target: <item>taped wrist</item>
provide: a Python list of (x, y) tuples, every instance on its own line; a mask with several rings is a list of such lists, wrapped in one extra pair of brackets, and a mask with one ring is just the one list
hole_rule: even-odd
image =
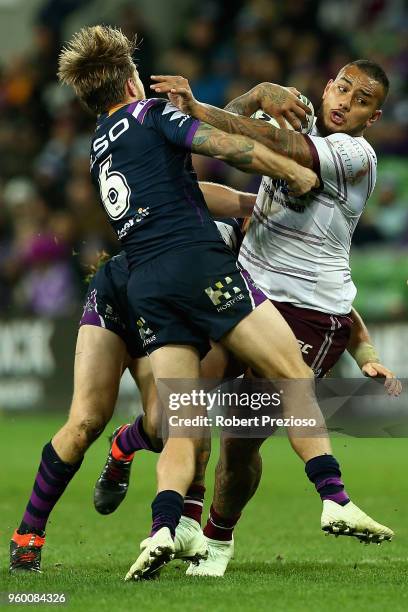
[(380, 358), (375, 347), (367, 342), (362, 342), (352, 351), (350, 353), (358, 365), (360, 369), (367, 363), (380, 363)]

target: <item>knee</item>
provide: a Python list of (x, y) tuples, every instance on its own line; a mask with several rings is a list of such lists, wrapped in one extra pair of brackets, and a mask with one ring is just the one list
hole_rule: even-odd
[(314, 374), (311, 368), (305, 363), (300, 356), (299, 359), (288, 368), (287, 375), (285, 378), (298, 379), (314, 379)]
[(68, 427), (72, 434), (76, 445), (80, 448), (88, 448), (99, 436), (103, 431), (106, 425), (106, 421), (102, 415), (85, 415), (68, 422)]

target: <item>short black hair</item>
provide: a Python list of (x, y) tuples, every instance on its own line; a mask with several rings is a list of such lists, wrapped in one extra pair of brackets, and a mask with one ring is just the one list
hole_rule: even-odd
[(373, 61), (364, 59), (361, 59), (350, 62), (347, 66), (353, 65), (366, 74), (382, 85), (384, 91), (384, 95), (382, 100), (381, 105), (383, 104), (387, 96), (389, 89), (390, 84), (387, 76), (383, 68), (377, 63)]

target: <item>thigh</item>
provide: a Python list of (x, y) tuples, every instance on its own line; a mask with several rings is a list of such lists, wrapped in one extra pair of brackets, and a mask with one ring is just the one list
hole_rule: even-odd
[[(197, 386), (199, 381), (200, 369), (199, 353), (194, 347), (178, 345), (167, 345), (156, 350), (149, 355), (157, 387), (158, 402), (162, 417), (163, 428), (161, 433), (169, 440), (170, 438), (191, 439), (198, 453), (202, 448), (204, 439), (210, 437), (211, 432), (205, 419), (207, 415), (205, 400), (196, 394), (200, 391)], [(192, 420), (198, 417), (198, 421)]]
[(89, 416), (101, 416), (106, 422), (111, 418), (117, 397), (121, 376), (128, 363), (129, 359), (124, 341), (116, 334), (106, 329), (91, 325), (84, 325), (79, 329), (75, 354), (74, 375), (74, 388), (73, 399), (70, 414), (70, 419), (83, 418), (84, 412)]
[(246, 366), (230, 352), (219, 342), (215, 342), (211, 341), (211, 349), (201, 361), (200, 367), (201, 371), (200, 377), (207, 379), (224, 379), (237, 378), (246, 372)]
[(162, 379), (199, 379), (200, 367), (199, 353), (194, 347), (181, 345), (169, 345), (159, 348), (152, 352), (149, 356), (155, 380)]
[(299, 346), (293, 333), (284, 319), (273, 305), (268, 301), (258, 306), (254, 311), (241, 321), (227, 334), (221, 340), (226, 347), (262, 376), (269, 378), (310, 378), (311, 372), (302, 359)]

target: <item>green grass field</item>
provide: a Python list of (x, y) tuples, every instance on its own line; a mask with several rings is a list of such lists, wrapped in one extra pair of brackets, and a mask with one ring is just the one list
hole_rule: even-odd
[[(155, 489), (154, 467), (156, 456), (141, 452), (135, 459), (132, 487), (125, 502), (113, 516), (102, 517), (93, 510), (92, 489), (103, 463), (107, 449), (106, 435), (89, 451), (83, 466), (52, 515), (47, 531), (47, 543), (43, 555), (43, 574), (38, 576), (8, 577), (8, 539), (21, 518), (39, 460), (41, 448), (62, 422), (62, 417), (39, 416), (0, 417), (1, 470), (0, 474), (1, 558), (0, 591), (67, 593), (69, 610), (135, 610), (168, 612), (177, 610), (206, 611), (341, 611), (408, 610), (406, 503), (408, 499), (407, 480), (402, 468), (406, 463), (406, 441), (402, 439), (362, 439), (338, 438), (334, 440), (335, 454), (341, 462), (348, 491), (359, 505), (398, 533), (394, 540), (381, 546), (363, 545), (351, 538), (326, 537), (319, 528), (320, 500), (304, 475), (302, 465), (290, 449), (286, 439), (280, 438), (268, 441), (263, 450), (264, 474), (260, 489), (248, 508), (236, 533), (236, 557), (224, 579), (186, 578), (184, 564), (175, 562), (163, 571), (160, 580), (143, 583), (123, 583), (123, 577), (138, 553), (139, 542), (149, 531), (150, 505)], [(208, 472), (207, 509), (212, 489), (213, 472), (217, 451), (216, 445)], [(16, 609), (24, 609), (28, 606), (12, 606)]]

